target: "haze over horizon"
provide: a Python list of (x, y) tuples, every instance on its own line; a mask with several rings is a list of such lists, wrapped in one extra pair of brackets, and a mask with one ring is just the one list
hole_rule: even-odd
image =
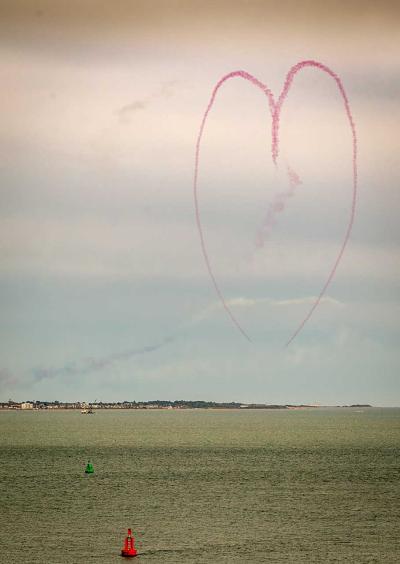
[[(101, 400), (195, 399), (268, 403), (367, 404), (400, 407), (399, 363), (399, 283), (400, 259), (398, 138), (400, 69), (399, 4), (394, 2), (265, 2), (91, 1), (4, 1), (0, 7), (2, 90), (0, 249), (0, 401), (32, 399)], [(354, 227), (337, 274), (311, 319), (289, 347), (284, 346), (322, 288), (342, 242), (351, 206), (351, 137), (342, 102), (332, 79), (309, 68), (300, 73), (281, 115), (281, 151), (276, 171), (270, 158), (271, 122), (265, 97), (243, 81), (233, 80), (223, 86), (207, 123), (202, 147), (199, 186), (200, 206), (211, 263), (231, 309), (253, 341), (247, 342), (231, 323), (218, 300), (204, 264), (195, 221), (192, 191), (195, 143), (201, 120), (216, 82), (230, 71), (242, 69), (265, 81), (277, 97), (290, 66), (308, 58), (323, 62), (341, 77), (350, 102), (359, 141), (359, 194)], [(302, 179), (273, 218), (263, 245), (257, 245), (257, 233), (277, 195), (288, 191), (287, 165)]]

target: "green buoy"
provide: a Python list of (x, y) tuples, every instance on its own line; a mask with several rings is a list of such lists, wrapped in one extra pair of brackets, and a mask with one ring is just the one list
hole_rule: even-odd
[(89, 460), (86, 466), (85, 472), (86, 474), (90, 474), (94, 473), (94, 469), (93, 465)]

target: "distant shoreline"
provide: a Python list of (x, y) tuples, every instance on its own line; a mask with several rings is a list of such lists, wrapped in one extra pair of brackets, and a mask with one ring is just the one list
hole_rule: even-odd
[(248, 403), (250, 404), (232, 402), (232, 403), (178, 400), (174, 401), (155, 400), (147, 402), (95, 402), (91, 403), (79, 402), (45, 402), (37, 401), (15, 402), (12, 401), (0, 403), (0, 411), (61, 411), (80, 411), (85, 414), (93, 410), (174, 410), (197, 410), (201, 409), (206, 410), (232, 411), (255, 410), (301, 410), (308, 409), (347, 408), (360, 409), (374, 407), (369, 404), (329, 405), (303, 404), (274, 404)]

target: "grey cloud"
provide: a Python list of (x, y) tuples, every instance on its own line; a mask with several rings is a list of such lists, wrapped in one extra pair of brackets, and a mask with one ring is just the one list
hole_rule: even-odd
[[(318, 298), (317, 296), (308, 296), (300, 298), (295, 298), (283, 300), (276, 300), (268, 298), (258, 298), (256, 299), (244, 297), (231, 298), (225, 302), (227, 306), (234, 308), (236, 307), (243, 308), (248, 308), (265, 305), (268, 306), (285, 306), (308, 305), (315, 303)], [(223, 308), (222, 302), (216, 302), (197, 315), (195, 319), (199, 321), (208, 317), (218, 310)], [(323, 296), (320, 300), (319, 304), (327, 304), (336, 306), (345, 304), (329, 296)]]

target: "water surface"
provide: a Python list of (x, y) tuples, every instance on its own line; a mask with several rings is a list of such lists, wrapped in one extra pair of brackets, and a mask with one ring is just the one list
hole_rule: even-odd
[[(373, 562), (400, 562), (399, 526), (400, 522), (400, 409), (311, 409), (290, 411), (236, 410), (97, 411), (93, 416), (63, 411), (21, 412), (0, 412), (0, 561), (6, 563), (75, 564), (79, 562), (109, 563), (122, 561), (119, 554), (127, 527), (141, 533), (140, 557), (134, 562), (230, 563)], [(94, 463), (95, 475), (85, 475), (84, 471), (88, 458)]]

